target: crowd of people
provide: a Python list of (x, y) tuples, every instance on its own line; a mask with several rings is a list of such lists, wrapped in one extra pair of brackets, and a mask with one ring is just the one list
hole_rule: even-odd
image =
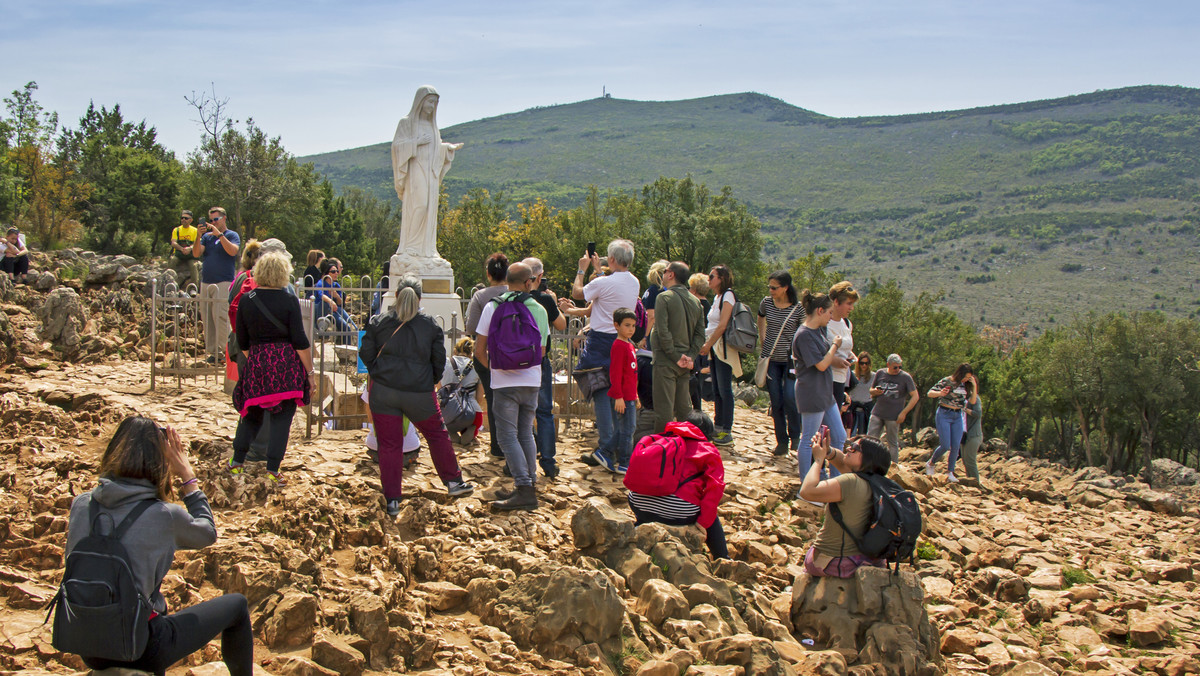
[[(493, 496), (491, 506), (500, 511), (537, 509), (538, 483), (558, 477), (552, 332), (564, 332), (568, 317), (582, 318), (578, 361), (568, 368), (588, 385), (598, 440), (579, 460), (624, 477), (635, 521), (699, 527), (715, 559), (729, 556), (717, 509), (725, 486), (720, 448), (733, 444), (735, 425), (733, 382), (741, 376), (742, 352), (726, 343), (740, 306), (732, 270), (722, 264), (695, 275), (684, 261), (655, 261), (648, 269), (646, 289), (630, 271), (636, 255), (631, 241), (610, 241), (603, 257), (591, 249), (579, 260), (571, 288), (561, 299), (546, 285), (544, 263), (535, 257), (513, 262), (498, 251), (483, 261), (487, 281), (469, 298), (464, 335), (448, 357), (445, 331), (436, 319), (422, 311), (423, 281), (408, 274), (379, 285), (360, 340), (339, 279), (343, 264), (316, 249), (308, 253), (302, 288), (328, 335), (354, 336), (369, 378), (364, 390), (386, 513), (398, 516), (404, 499), (403, 476), (423, 438), (435, 469), (451, 498), (475, 492), (460, 468), (453, 442), (471, 441), (487, 422), (491, 454), (502, 459), (512, 485)], [(757, 304), (756, 380), (768, 393), (777, 456), (794, 453), (801, 485), (795, 497), (833, 511), (802, 561), (808, 574), (847, 577), (859, 566), (884, 564), (856, 548), (872, 514), (872, 476), (883, 476), (899, 458), (900, 430), (921, 396), (897, 353), (876, 371), (868, 352), (855, 353), (851, 314), (860, 296), (848, 281), (826, 290), (797, 290), (786, 270), (769, 274), (765, 296)], [(264, 459), (268, 479), (278, 485), (295, 409), (310, 402), (314, 381), (312, 342), (292, 279), (294, 260), (278, 239), (242, 242), (218, 206), (196, 227), (185, 210), (170, 239), (178, 272), (198, 281), (208, 359), (217, 362), (227, 346), (236, 363), (233, 403), (240, 416), (226, 470), (240, 475), (249, 460)], [(133, 577), (156, 611), (149, 627), (153, 640), (135, 660), (83, 655), (89, 667), (126, 666), (158, 670), (220, 633), (230, 673), (249, 673), (249, 624), (245, 598), (232, 594), (168, 615), (158, 590), (175, 548), (204, 547), (216, 538), (213, 518), (176, 432), (137, 416), (121, 423), (101, 462), (101, 485), (72, 504), (67, 556), (98, 528), (97, 513), (107, 513), (115, 531), (136, 549)], [(982, 438), (979, 383), (967, 363), (925, 392), (936, 404), (937, 448), (925, 467), (930, 475), (947, 452), (950, 483), (960, 455), (970, 477), (977, 479), (976, 454)], [(648, 492), (634, 455), (670, 437), (679, 443), (663, 445), (689, 477), (667, 492)], [(5, 272), (18, 273), (11, 260), (28, 255), (19, 232), (5, 238)], [(179, 479), (184, 508), (169, 503), (172, 476)], [(182, 623), (194, 628), (185, 641), (178, 630)], [(711, 418), (703, 409), (705, 399), (713, 402)]]

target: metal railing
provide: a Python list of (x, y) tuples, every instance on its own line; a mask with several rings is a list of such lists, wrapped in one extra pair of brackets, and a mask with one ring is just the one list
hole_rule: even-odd
[[(358, 360), (360, 333), (376, 309), (381, 311), (386, 290), (377, 288), (369, 276), (354, 278), (355, 284), (337, 289), (344, 299), (339, 305), (350, 321), (338, 321), (331, 316), (332, 306), (317, 298), (317, 292), (329, 293), (328, 289), (305, 285), (299, 280), (293, 281), (304, 318), (305, 330), (310, 340), (316, 381), (306, 413), (306, 438), (312, 438), (314, 427), (318, 436), (325, 427), (355, 429), (367, 421), (367, 407), (360, 399), (367, 377)], [(155, 388), (158, 380), (175, 379), (177, 387), (182, 387), (184, 379), (218, 379), (224, 383), (226, 367), (223, 359), (214, 364), (206, 363), (203, 313), (216, 304), (216, 311), (227, 311), (226, 298), (202, 298), (194, 284), (186, 284), (182, 289), (173, 281), (152, 278), (150, 323), (151, 389)], [(585, 337), (580, 332), (585, 323), (579, 318), (569, 318), (567, 330), (551, 332), (550, 364), (554, 371), (554, 399), (558, 406), (558, 425), (567, 427), (595, 417), (591, 404), (584, 401), (572, 373)], [(461, 300), (459, 313), (452, 315), (448, 327), (443, 317), (434, 317), (447, 336), (447, 355), (452, 354), (454, 345), (465, 332), (463, 324), (469, 302), (462, 288), (456, 290)]]

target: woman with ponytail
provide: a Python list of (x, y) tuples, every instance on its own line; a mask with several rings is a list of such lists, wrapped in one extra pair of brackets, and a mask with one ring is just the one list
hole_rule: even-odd
[[(800, 301), (806, 315), (792, 342), (792, 350), (795, 363), (795, 400), (801, 423), (800, 447), (798, 454), (799, 473), (802, 478), (807, 476), (812, 462), (812, 438), (821, 431), (822, 424), (827, 427), (832, 447), (841, 449), (846, 439), (846, 430), (842, 423), (839, 405), (835, 400), (832, 371), (842, 340), (842, 336), (834, 336), (831, 342), (825, 329), (832, 316), (833, 300), (827, 293), (813, 293), (806, 288), (801, 294)], [(839, 471), (830, 466), (829, 473), (835, 477)]]
[(451, 496), (462, 496), (473, 492), (474, 486), (464, 481), (442, 416), (435, 389), (445, 367), (446, 354), (444, 333), (434, 319), (420, 310), (422, 287), (420, 279), (406, 275), (397, 284), (395, 301), (391, 309), (372, 318), (366, 328), (359, 354), (371, 377), (368, 397), (376, 432), (382, 486), (388, 514), (394, 516), (399, 513), (402, 496), (403, 446), (406, 426), (414, 423), (428, 444), (433, 464)]

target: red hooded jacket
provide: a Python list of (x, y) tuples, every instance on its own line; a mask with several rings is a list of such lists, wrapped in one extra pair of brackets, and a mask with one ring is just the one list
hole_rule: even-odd
[(723, 495), (725, 486), (723, 463), (719, 452), (715, 445), (706, 440), (702, 432), (693, 424), (686, 422), (672, 422), (667, 424), (666, 432), (684, 438), (687, 454), (681, 475), (690, 476), (703, 471), (703, 476), (680, 486), (675, 495), (679, 498), (700, 507), (697, 523), (706, 528), (710, 528), (717, 516), (717, 508)]

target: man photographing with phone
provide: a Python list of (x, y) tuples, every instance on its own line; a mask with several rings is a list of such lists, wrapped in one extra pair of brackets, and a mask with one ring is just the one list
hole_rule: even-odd
[(235, 276), (237, 256), (240, 245), (240, 236), (228, 227), (226, 211), (220, 207), (211, 207), (208, 213), (208, 223), (201, 223), (201, 235), (194, 243), (192, 249), (193, 257), (202, 259), (200, 294), (201, 302), (201, 313), (205, 330), (205, 343), (208, 363), (217, 364), (222, 353), (230, 328), (228, 314), (228, 290)]

